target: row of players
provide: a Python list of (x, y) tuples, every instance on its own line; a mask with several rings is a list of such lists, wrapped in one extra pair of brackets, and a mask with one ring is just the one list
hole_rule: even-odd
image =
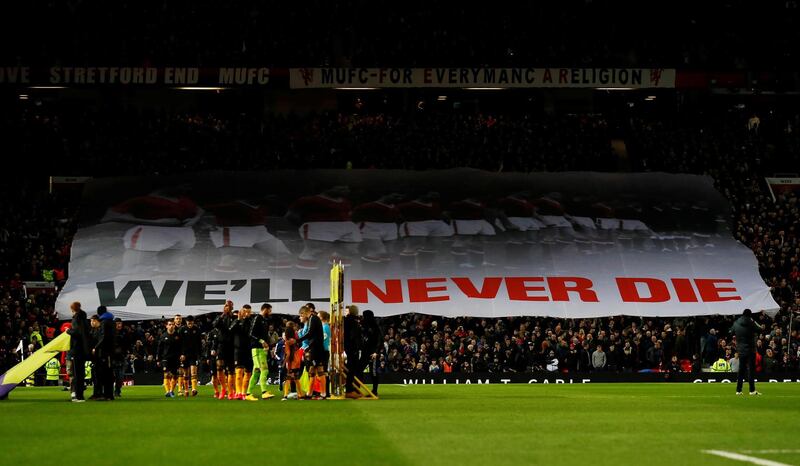
[[(124, 234), (123, 274), (141, 272), (141, 265), (161, 262), (162, 268), (169, 269), (163, 258), (195, 247), (197, 240), (194, 225), (199, 229), (206, 228), (211, 242), (221, 253), (215, 270), (222, 272), (235, 272), (243, 250), (256, 249), (268, 255), (268, 268), (286, 268), (317, 269), (321, 258), (328, 254), (348, 265), (352, 257), (359, 257), (364, 263), (385, 263), (394, 259), (387, 244), (403, 239), (397, 255), (411, 257), (440, 251), (441, 245), (436, 239), (452, 238), (447, 249), (454, 255), (483, 254), (485, 239), (503, 232), (512, 257), (517, 254), (515, 245), (574, 243), (584, 252), (621, 245), (649, 242), (664, 251), (677, 250), (687, 246), (693, 238), (684, 234), (657, 234), (641, 219), (616, 217), (642, 217), (636, 207), (614, 208), (600, 202), (587, 202), (567, 213), (557, 193), (534, 199), (529, 192), (520, 192), (501, 198), (489, 206), (479, 199), (467, 198), (449, 204), (445, 212), (437, 192), (430, 192), (405, 203), (401, 195), (392, 193), (353, 208), (349, 200), (349, 189), (345, 186), (337, 186), (319, 194), (300, 198), (290, 205), (285, 217), (298, 225), (303, 248), (296, 259), (285, 243), (269, 232), (266, 225), (271, 213), (269, 204), (242, 200), (199, 206), (189, 198), (174, 191), (162, 191), (128, 200), (109, 209), (101, 221), (135, 223)], [(710, 235), (697, 234), (707, 239)], [(663, 214), (663, 208), (655, 211)]]
[[(269, 344), (268, 320), (273, 308), (268, 302), (262, 305), (259, 312), (254, 314), (250, 305), (245, 303), (237, 312), (231, 301), (227, 301), (221, 314), (214, 321), (206, 339), (207, 354), (202, 355), (203, 335), (191, 316), (187, 317), (185, 326), (180, 315), (166, 322), (166, 330), (159, 339), (157, 348), (158, 364), (163, 369), (165, 397), (170, 398), (180, 395), (197, 396), (198, 370), (202, 356), (208, 359), (215, 399), (258, 401), (255, 388), (260, 387), (260, 399), (269, 399), (274, 396), (267, 389)], [(327, 375), (330, 352), (331, 332), (328, 313), (324, 311), (317, 312), (312, 302), (300, 307), (299, 314), (302, 327), (296, 330), (293, 322), (287, 324), (280, 342), (272, 350), (274, 355), (281, 363), (279, 374), (282, 384), (284, 401), (293, 393), (301, 399), (326, 399), (329, 393)], [(358, 308), (351, 306), (345, 325), (349, 343), (360, 339), (361, 333), (353, 320)], [(311, 393), (305, 393), (299, 380), (305, 368), (311, 380)], [(346, 395), (349, 399), (361, 397), (354, 387), (352, 378), (347, 378)], [(354, 361), (359, 361), (360, 344), (345, 343)], [(353, 367), (352, 374), (359, 370)]]

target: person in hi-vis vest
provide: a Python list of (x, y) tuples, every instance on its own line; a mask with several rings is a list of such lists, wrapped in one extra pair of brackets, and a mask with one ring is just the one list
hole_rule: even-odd
[(713, 372), (730, 372), (730, 364), (724, 358), (720, 358), (714, 363), (713, 364), (711, 368)]
[(57, 386), (59, 381), (61, 365), (59, 361), (56, 357), (52, 357), (45, 365), (46, 373), (46, 386)]
[(85, 378), (86, 384), (92, 383), (93, 385), (92, 376), (92, 368), (93, 366), (92, 361), (86, 361), (85, 364)]

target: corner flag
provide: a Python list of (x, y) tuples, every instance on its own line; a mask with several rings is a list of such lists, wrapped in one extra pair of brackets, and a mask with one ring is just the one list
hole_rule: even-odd
[[(4, 397), (9, 392), (48, 361), (56, 354), (63, 351), (68, 351), (70, 346), (70, 336), (66, 333), (62, 333), (42, 348), (35, 352), (27, 359), (14, 366), (7, 372), (0, 376), (0, 398)], [(16, 349), (21, 351), (22, 345), (22, 340)]]

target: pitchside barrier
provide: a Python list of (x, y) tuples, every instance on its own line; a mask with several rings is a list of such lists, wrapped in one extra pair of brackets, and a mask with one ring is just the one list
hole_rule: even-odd
[[(447, 374), (426, 374), (402, 373), (380, 374), (380, 384), (419, 385), (468, 385), (491, 384), (575, 384), (600, 383), (736, 383), (737, 374), (704, 372), (700, 373), (601, 373), (571, 373), (536, 372), (530, 373), (499, 374), (495, 373)], [(757, 383), (800, 383), (800, 372), (795, 373), (784, 373), (762, 374), (756, 378)], [(160, 385), (163, 381), (160, 373), (133, 374), (131, 385)], [(363, 374), (365, 384), (371, 384), (371, 377), (367, 374)]]

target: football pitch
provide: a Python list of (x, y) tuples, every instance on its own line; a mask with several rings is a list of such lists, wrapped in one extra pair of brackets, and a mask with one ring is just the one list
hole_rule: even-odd
[(69, 403), (68, 394), (57, 388), (16, 388), (0, 406), (0, 437), (3, 447), (3, 464), (179, 465), (184, 464), (237, 465), (341, 465), (568, 464), (615, 465), (625, 464), (800, 465), (800, 384), (759, 384), (763, 397), (736, 396), (730, 384), (465, 385), (382, 386), (380, 401), (281, 401), (278, 397), (263, 402), (213, 400), (210, 387), (203, 387), (198, 398), (165, 399), (161, 387), (125, 387), (122, 398), (113, 402)]

